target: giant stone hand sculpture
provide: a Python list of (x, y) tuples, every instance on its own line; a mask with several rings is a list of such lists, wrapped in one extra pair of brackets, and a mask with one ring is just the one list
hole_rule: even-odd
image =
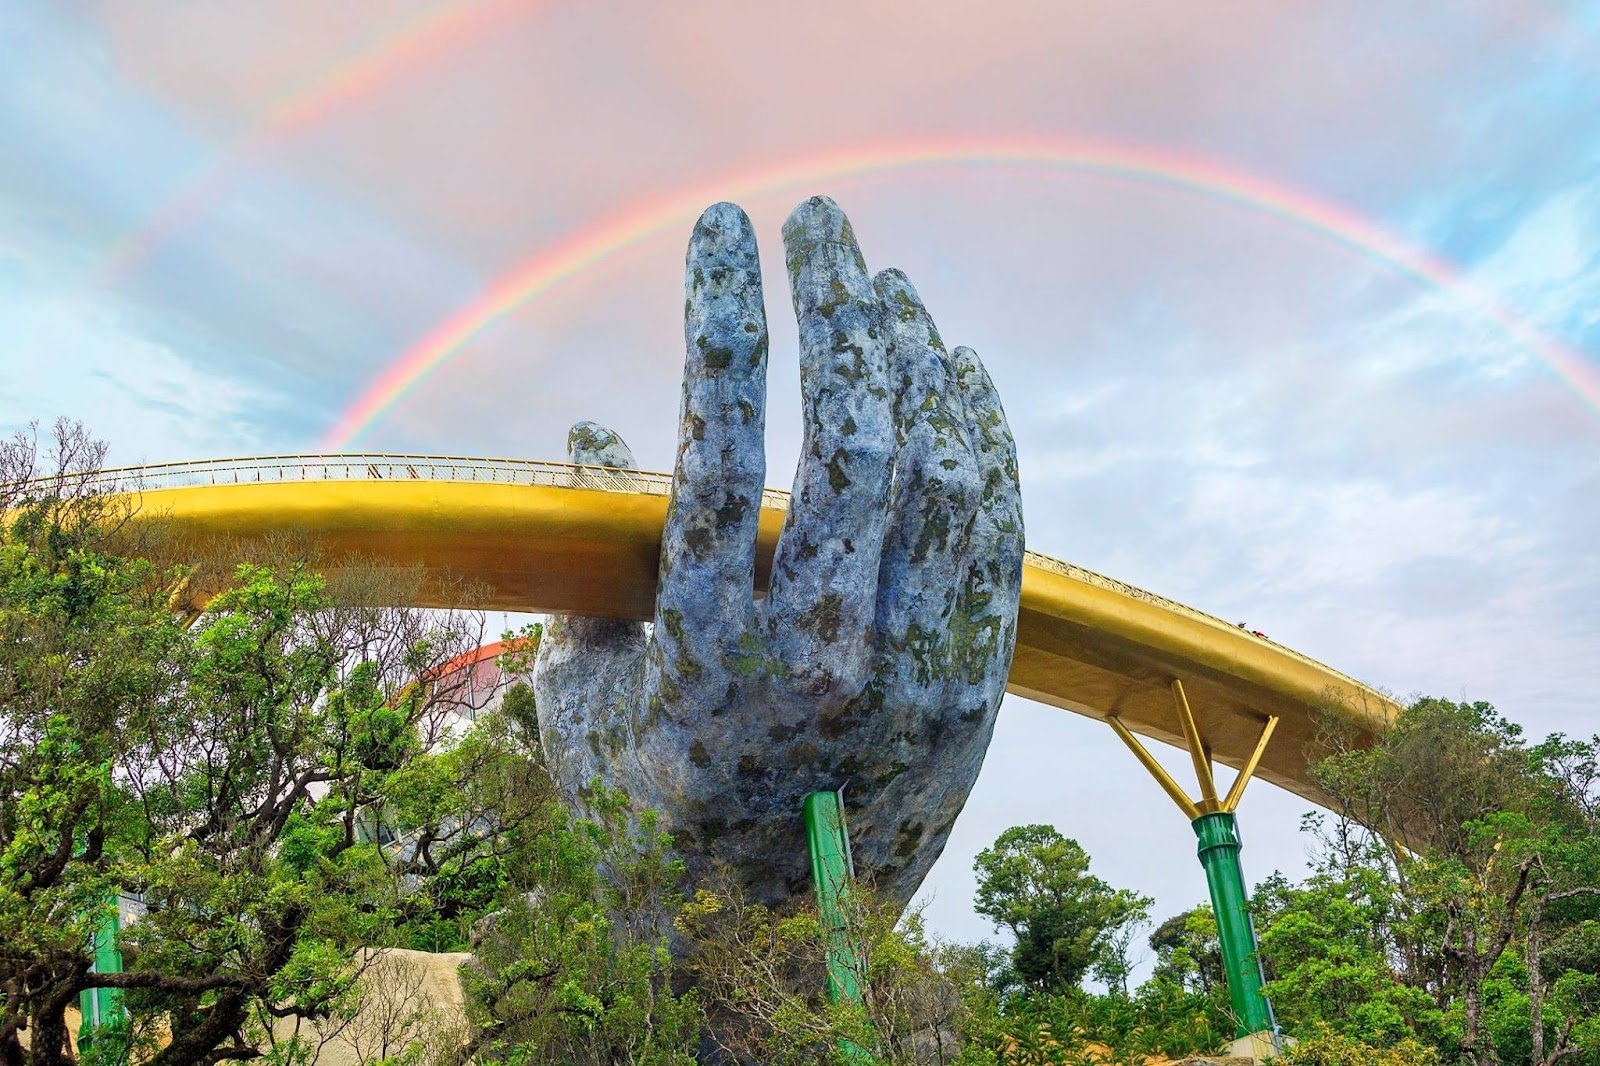
[[(764, 601), (754, 597), (757, 523), (765, 474), (763, 441), (768, 340), (755, 235), (743, 211), (726, 202), (707, 209), (694, 228), (686, 260), (686, 349), (678, 456), (662, 545), (654, 625), (579, 617), (553, 619), (539, 648), (534, 677), (544, 749), (565, 798), (581, 812), (585, 787), (596, 777), (661, 813), (694, 879), (725, 863), (756, 899), (776, 905), (810, 889), (800, 805), (807, 792), (845, 787), (856, 868), (900, 905), (908, 901), (942, 849), (988, 747), (1014, 647), (1024, 537), (1014, 447), (997, 394), (974, 351), (948, 351), (908, 279), (896, 270), (869, 276), (848, 219), (831, 200), (817, 196), (794, 210), (782, 230), (801, 347), (804, 447)], [(568, 437), (571, 462), (631, 468), (632, 456), (619, 435), (591, 423), (578, 423)]]

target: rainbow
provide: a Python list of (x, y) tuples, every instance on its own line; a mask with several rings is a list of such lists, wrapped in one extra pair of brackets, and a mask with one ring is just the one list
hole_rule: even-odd
[(326, 121), (418, 69), (441, 59), (468, 41), (481, 36), (529, 0), (493, 0), (487, 4), (447, 5), (429, 10), (339, 61), (310, 83), (281, 97), (246, 134), (218, 153), (206, 167), (181, 185), (138, 225), (115, 242), (96, 267), (95, 278), (103, 286), (119, 285), (140, 268), (166, 241), (204, 215), (211, 205), (267, 153)]
[(1423, 287), (1445, 295), (1536, 356), (1589, 407), (1600, 414), (1600, 370), (1538, 330), (1470, 280), (1460, 268), (1338, 205), (1210, 160), (1145, 147), (1089, 140), (973, 140), (866, 147), (733, 174), (657, 199), (579, 232), (527, 259), (464, 306), (457, 309), (403, 352), (349, 405), (323, 439), (324, 450), (344, 450), (399, 401), (458, 353), (491, 323), (614, 254), (695, 217), (706, 205), (719, 200), (737, 200), (794, 188), (812, 190), (829, 181), (888, 172), (959, 167), (1025, 167), (1071, 172), (1199, 196), (1274, 219), (1336, 244)]

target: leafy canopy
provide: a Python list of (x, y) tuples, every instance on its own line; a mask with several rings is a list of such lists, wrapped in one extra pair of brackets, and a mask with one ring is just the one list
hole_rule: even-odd
[(1113, 950), (1117, 933), (1147, 919), (1151, 899), (1123, 889), (1116, 889), (1089, 873), (1089, 856), (1079, 844), (1046, 825), (1027, 825), (1008, 829), (978, 855), (973, 866), (978, 878), (975, 911), (1011, 932), (1016, 939), (1011, 958), (1016, 972), (1028, 986), (1044, 992), (1064, 992), (1077, 987), (1096, 965), (1104, 962)]

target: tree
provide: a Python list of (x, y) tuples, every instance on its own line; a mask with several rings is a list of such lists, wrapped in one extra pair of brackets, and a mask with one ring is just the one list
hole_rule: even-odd
[(978, 876), (976, 911), (1014, 934), (1013, 965), (1018, 975), (1034, 990), (1059, 993), (1076, 988), (1093, 967), (1106, 961), (1119, 931), (1147, 919), (1150, 899), (1125, 890), (1115, 889), (1088, 872), (1089, 856), (1076, 841), (1063, 837), (1049, 825), (1028, 825), (1009, 828), (976, 857), (974, 868)]
[(1578, 742), (1557, 734), (1531, 749), (1530, 762), (1540, 784), (1534, 803), (1536, 819), (1543, 827), (1529, 897), (1524, 950), (1529, 1017), (1529, 1051), (1532, 1062), (1544, 1066), (1585, 1051), (1600, 1060), (1600, 738)]
[(1209, 905), (1201, 905), (1166, 919), (1149, 934), (1148, 945), (1157, 954), (1153, 977), (1171, 981), (1188, 990), (1204, 994), (1225, 985), (1225, 976), (1216, 921)]
[[(1483, 1000), (1485, 982), (1513, 939), (1533, 864), (1497, 860), (1507, 831), (1520, 835), (1526, 825), (1521, 815), (1535, 791), (1518, 727), (1495, 714), (1489, 705), (1423, 699), (1406, 708), (1387, 735), (1370, 747), (1344, 744), (1314, 768), (1315, 779), (1333, 797), (1337, 812), (1370, 832), (1399, 885), (1398, 899), (1405, 921), (1437, 933), (1438, 955), (1434, 959), (1426, 937), (1413, 937), (1405, 947), (1410, 967), (1419, 977), (1429, 969), (1459, 986), (1462, 1052), (1471, 1063), (1487, 1063), (1496, 1058), (1484, 1031)], [(1435, 980), (1434, 987), (1444, 993), (1447, 984)]]
[[(1559, 736), (1530, 747), (1518, 727), (1484, 704), (1421, 699), (1405, 710), (1388, 733), (1370, 746), (1330, 737), (1332, 753), (1313, 768), (1314, 779), (1330, 795), (1339, 818), (1323, 838), (1325, 865), (1310, 914), (1329, 918), (1338, 906), (1355, 906), (1360, 929), (1333, 922), (1319, 938), (1335, 952), (1369, 944), (1367, 973), (1431, 995), (1451, 1042), (1465, 1061), (1478, 1065), (1525, 1059), (1544, 1065), (1580, 1054), (1600, 1055), (1600, 1035), (1591, 1028), (1593, 984), (1581, 956), (1548, 955), (1546, 944), (1581, 941), (1584, 925), (1600, 916), (1600, 827), (1595, 742), (1573, 742)], [(1290, 906), (1264, 938), (1264, 949), (1283, 979), (1296, 967), (1289, 960), (1308, 947), (1283, 950), (1285, 922), (1304, 922), (1306, 907)], [(1371, 1005), (1370, 989), (1354, 993)]]
[[(530, 732), (515, 717), (520, 695), (532, 693), (527, 685), (518, 681), (509, 687), (497, 711), (481, 715), (468, 732), (411, 758), (389, 775), (378, 801), (370, 808), (393, 841), (383, 852), (391, 873), (387, 883), (407, 886), (392, 901), (398, 920), (394, 943), (430, 952), (468, 949), (476, 923), (520, 884), (545, 836), (561, 823), (554, 788), (544, 764), (536, 731)], [(536, 625), (514, 643), (531, 648), (539, 636)], [(512, 661), (501, 676), (515, 676)]]
[(1444, 1039), (1444, 1013), (1432, 992), (1412, 979), (1414, 975), (1395, 966), (1397, 937), (1404, 943), (1411, 931), (1397, 928), (1403, 907), (1392, 881), (1368, 866), (1324, 867), (1298, 887), (1281, 882), (1257, 894), (1261, 949), (1271, 977), (1264, 988), (1280, 1023), (1290, 1033), (1310, 1036), (1321, 1033), (1389, 1046), (1413, 1037), (1435, 1046)]
[(151, 565), (108, 556), (107, 539), (126, 522), (127, 507), (93, 489), (91, 473), (102, 464), (106, 448), (76, 425), (60, 421), (42, 451), (34, 429), (0, 444), (0, 676), (0, 1062), (62, 1062), (68, 1043), (65, 1013), (86, 985), (87, 948), (115, 890), (116, 831), (125, 805), (114, 771), (126, 747), (123, 722), (169, 702), (169, 680), (182, 636), (164, 612), (168, 583)]
[[(477, 904), (471, 890), (449, 894), (505, 855), (503, 822), (477, 817), (483, 795), (449, 773), (473, 774), (483, 762), (433, 754), (459, 701), (446, 665), (483, 641), (480, 615), (407, 609), (417, 576), (344, 565), (333, 580), (321, 576), (314, 546), (260, 545), (256, 561), (238, 566), (198, 620), (178, 611), (194, 571), (152, 563), (163, 547), (150, 523), (132, 521), (138, 497), (113, 492), (92, 474), (105, 453), (80, 427), (62, 423), (43, 452), (30, 435), (0, 446), (6, 509), (0, 535), (0, 1063), (56, 1066), (73, 1060), (65, 1013), (88, 987), (122, 989), (132, 1024), (123, 1037), (152, 1066), (175, 1066), (259, 1057), (274, 1020), (324, 1014), (361, 975), (357, 947), (382, 944), (419, 909), (469, 911)], [(145, 913), (122, 934), (125, 973), (91, 974), (90, 939), (118, 891), (137, 895)], [(396, 847), (373, 834), (390, 812), (400, 812), (417, 847)], [(421, 803), (416, 782), (431, 774), (430, 793), (453, 798)]]

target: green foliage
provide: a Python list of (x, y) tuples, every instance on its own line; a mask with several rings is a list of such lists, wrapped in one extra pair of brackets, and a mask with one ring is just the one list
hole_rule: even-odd
[(1153, 930), (1148, 937), (1148, 945), (1156, 954), (1154, 977), (1203, 994), (1226, 984), (1216, 919), (1209, 905), (1202, 905), (1167, 919)]
[(1288, 1031), (1397, 1047), (1410, 1038), (1438, 1051), (1441, 1062), (1600, 1062), (1589, 989), (1594, 969), (1587, 929), (1600, 915), (1600, 777), (1596, 768), (1597, 744), (1557, 736), (1535, 746), (1487, 704), (1424, 699), (1404, 711), (1389, 734), (1370, 747), (1330, 738), (1333, 752), (1312, 770), (1340, 817), (1307, 821), (1321, 845), (1320, 871), (1302, 887), (1272, 884), (1258, 894), (1263, 950), (1272, 978), (1266, 989)]
[(686, 964), (700, 993), (711, 1002), (710, 1035), (715, 1045), (731, 1055), (778, 1064), (824, 1062), (829, 1049), (849, 1037), (872, 1039), (865, 1014), (846, 1004), (842, 1009), (826, 1001), (822, 924), (811, 909), (787, 917), (746, 899), (732, 878), (712, 887), (700, 889), (675, 918), (676, 930), (688, 948)]
[(378, 810), (386, 831), (404, 844), (402, 870), (417, 880), (397, 902), (399, 919), (389, 943), (430, 951), (467, 950), (473, 925), (494, 907), (532, 860), (531, 851), (554, 823), (554, 791), (534, 738), (526, 738), (503, 711), (480, 717), (471, 730), (441, 748), (421, 753), (383, 776)]
[[(52, 454), (41, 456), (31, 435), (0, 443), (0, 785), (0, 988), (0, 1059), (58, 1061), (66, 1054), (65, 1007), (74, 1006), (89, 945), (107, 900), (115, 897), (122, 830), (138, 818), (138, 809), (117, 780), (120, 759), (127, 746), (126, 724), (169, 704), (168, 677), (181, 656), (182, 633), (162, 609), (168, 597), (167, 578), (148, 562), (118, 557), (110, 549), (107, 530), (125, 517), (125, 509), (82, 489), (82, 476), (105, 452), (77, 427), (59, 424)], [(97, 1056), (106, 1058), (123, 1039), (121, 1033), (102, 1042)], [(24, 1053), (19, 1035), (26, 1026), (31, 1047)], [(46, 481), (19, 481), (43, 473)]]
[(1443, 1036), (1443, 1014), (1426, 988), (1406, 981), (1392, 966), (1393, 936), (1402, 919), (1396, 885), (1371, 868), (1355, 867), (1342, 871), (1343, 877), (1323, 872), (1297, 888), (1284, 888), (1259, 903), (1269, 908), (1258, 928), (1262, 955), (1271, 961), (1271, 979), (1264, 988), (1281, 1025), (1293, 1033), (1321, 1026), (1334, 1034), (1387, 1044), (1411, 1036), (1436, 1044)]
[(1089, 857), (1079, 844), (1044, 824), (1009, 828), (977, 856), (974, 866), (978, 879), (976, 912), (1014, 934), (1013, 969), (1034, 990), (1061, 993), (1075, 988), (1096, 967), (1113, 974), (1127, 971), (1115, 956), (1119, 932), (1146, 920), (1151, 900), (1126, 890), (1113, 888), (1088, 872)]
[(1002, 1035), (998, 999), (985, 983), (987, 955), (975, 948), (938, 942), (929, 937), (917, 910), (904, 915), (878, 901), (866, 885), (848, 895), (844, 913), (861, 960), (861, 1003), (830, 1002), (825, 994), (826, 952), (821, 922), (810, 903), (783, 915), (747, 899), (730, 876), (697, 891), (674, 922), (685, 953), (681, 971), (692, 983), (707, 1009), (709, 1044), (735, 1060), (780, 1064), (860, 1063), (850, 1048), (865, 1049), (882, 1065), (993, 1063)]
[(1076, 990), (1065, 994), (1028, 993), (1005, 1003), (981, 1040), (1003, 1062), (1020, 1064), (1070, 1063), (1101, 1064), (1142, 1062), (1145, 1058), (1216, 1054), (1232, 1040), (1233, 1026), (1224, 995), (1198, 995), (1165, 980), (1151, 980), (1131, 996), (1117, 994), (1095, 995)]
[(600, 816), (596, 822), (568, 822), (554, 810), (550, 827), (531, 842), (525, 865), (513, 882), (515, 892), (492, 917), (492, 926), (462, 974), (478, 1051), (487, 1058), (516, 1063), (690, 1063), (701, 1020), (697, 996), (676, 994), (671, 990), (672, 962), (667, 936), (682, 864), (670, 857), (670, 839), (657, 830), (654, 812), (632, 810), (625, 797), (596, 783), (590, 801)]
[(1438, 1066), (1441, 1060), (1437, 1049), (1409, 1039), (1390, 1045), (1378, 1046), (1358, 1038), (1338, 1034), (1326, 1029), (1317, 1029), (1298, 1042), (1282, 1060), (1287, 1066)]

